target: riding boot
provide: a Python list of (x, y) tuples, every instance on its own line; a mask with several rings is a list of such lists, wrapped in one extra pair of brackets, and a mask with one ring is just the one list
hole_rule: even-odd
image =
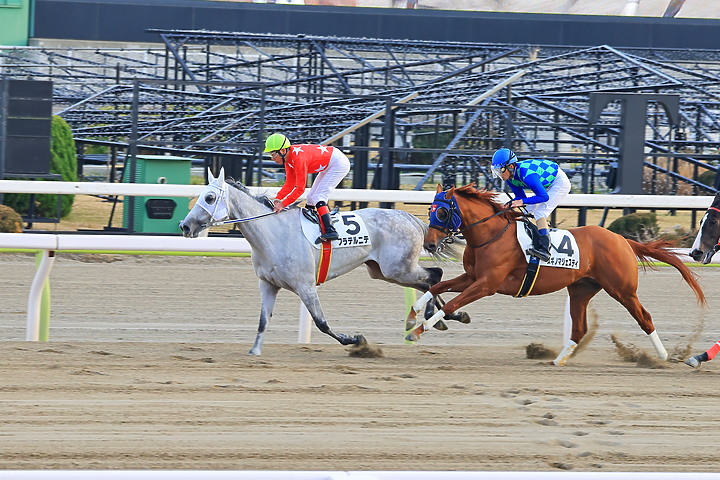
[(538, 239), (538, 243), (537, 247), (533, 246), (528, 251), (529, 254), (536, 257), (545, 262), (549, 261), (551, 257), (550, 250), (550, 238), (549, 234), (541, 234)]
[(338, 240), (339, 235), (333, 226), (330, 213), (326, 203), (321, 201), (316, 204), (318, 215), (320, 219), (320, 228), (322, 233), (315, 243), (326, 241)]

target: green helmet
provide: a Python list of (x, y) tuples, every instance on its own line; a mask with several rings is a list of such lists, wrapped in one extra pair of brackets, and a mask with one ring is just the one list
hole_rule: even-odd
[(290, 143), (286, 136), (282, 134), (276, 133), (271, 135), (266, 139), (264, 152), (271, 152), (280, 150), (289, 147)]

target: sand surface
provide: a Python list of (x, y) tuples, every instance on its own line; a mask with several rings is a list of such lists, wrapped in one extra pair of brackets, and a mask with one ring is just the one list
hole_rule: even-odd
[[(384, 355), (376, 358), (352, 357), (351, 352), (315, 330), (310, 345), (297, 345), (298, 299), (282, 291), (261, 357), (248, 356), (259, 314), (259, 295), (249, 259), (60, 255), (52, 271), (51, 342), (24, 343), (27, 297), (34, 270), (33, 256), (0, 254), (0, 469), (471, 470), (678, 471), (718, 472), (720, 457), (712, 441), (720, 426), (716, 395), (720, 365), (710, 362), (697, 371), (675, 361), (658, 364), (650, 343), (624, 309), (602, 292), (590, 303), (595, 337), (564, 369), (549, 365), (547, 360), (526, 358), (527, 344), (538, 343), (557, 350), (561, 342), (565, 292), (527, 299), (493, 296), (466, 307), (473, 320), (469, 325), (451, 324), (448, 332), (430, 331), (419, 345), (403, 345), (404, 300), (402, 288), (369, 279), (362, 268), (321, 287), (321, 298), (332, 328), (347, 333), (362, 332)], [(653, 316), (659, 333), (674, 361), (705, 349), (720, 336), (714, 293), (720, 288), (720, 271), (716, 268), (697, 269), (710, 301), (710, 310), (698, 308), (691, 291), (672, 268), (641, 274), (640, 298)], [(611, 341), (613, 334), (641, 360), (631, 359)], [(459, 266), (446, 265), (447, 275), (458, 275)]]

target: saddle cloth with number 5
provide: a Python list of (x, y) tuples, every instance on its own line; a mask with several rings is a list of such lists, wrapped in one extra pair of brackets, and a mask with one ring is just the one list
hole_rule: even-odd
[[(345, 212), (332, 214), (333, 225), (339, 235), (339, 239), (331, 242), (333, 248), (353, 247), (362, 246), (370, 246), (371, 244), (369, 233), (363, 219), (359, 216), (352, 212)], [(303, 215), (301, 215), (301, 223), (303, 232), (308, 241), (317, 249), (321, 249), (321, 243), (314, 243), (320, 234), (320, 228), (318, 224), (310, 221)]]
[[(574, 269), (579, 269), (579, 251), (577, 243), (573, 235), (568, 230), (550, 229), (551, 247), (550, 249), (551, 257), (549, 261), (540, 261), (540, 266), (547, 266)], [(525, 227), (523, 222), (517, 222), (517, 238), (528, 262), (530, 257), (526, 252), (532, 245), (532, 239)]]

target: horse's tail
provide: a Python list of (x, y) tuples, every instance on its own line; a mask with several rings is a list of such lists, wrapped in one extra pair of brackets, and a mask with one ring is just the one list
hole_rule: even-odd
[(669, 249), (674, 245), (667, 241), (661, 240), (652, 241), (647, 243), (641, 243), (628, 239), (626, 239), (641, 263), (646, 267), (654, 260), (666, 263), (677, 269), (694, 292), (699, 303), (704, 306), (707, 306), (706, 298), (701, 286), (697, 279), (697, 275), (688, 268), (682, 261), (678, 254)]

